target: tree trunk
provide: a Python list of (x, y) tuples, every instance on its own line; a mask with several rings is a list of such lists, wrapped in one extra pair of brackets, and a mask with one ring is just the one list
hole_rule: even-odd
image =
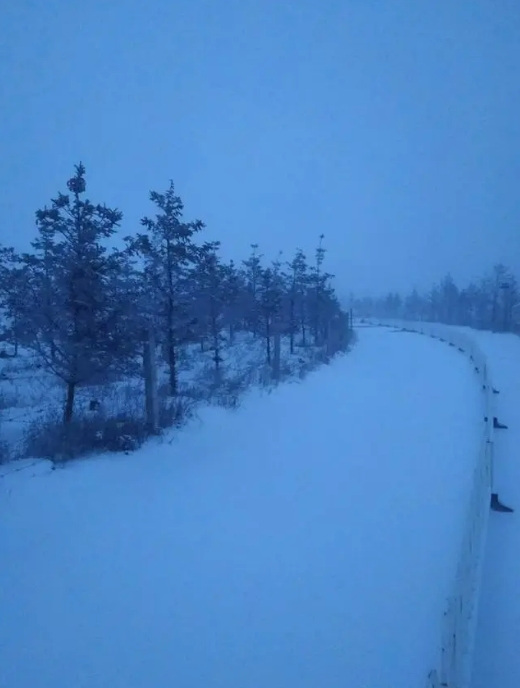
[(507, 332), (509, 328), (509, 305), (510, 298), (509, 300), (509, 295), (506, 291), (506, 293), (504, 293), (504, 304), (503, 327), (503, 332)]
[(267, 318), (266, 325), (266, 354), (267, 362), (270, 366), (271, 362), (271, 338), (270, 325), (269, 318)]
[(215, 318), (212, 325), (213, 333), (214, 363), (215, 364), (214, 373), (214, 379), (216, 386), (220, 385), (222, 380), (221, 369), (220, 343), (218, 324)]
[(176, 396), (177, 392), (177, 379), (176, 362), (175, 341), (174, 318), (174, 309), (173, 286), (172, 269), (170, 253), (170, 243), (168, 242), (167, 251), (168, 249), (168, 261), (167, 265), (168, 271), (168, 278), (169, 290), (167, 306), (167, 343), (168, 359), (170, 396)]
[(218, 377), (218, 374), (220, 366), (220, 336), (217, 317), (217, 310), (215, 300), (213, 296), (210, 299), (210, 318), (211, 334), (213, 341), (213, 345), (215, 369)]
[(322, 342), (326, 342), (329, 336), (330, 330), (330, 324), (328, 320), (324, 323), (323, 327), (322, 336)]
[(497, 314), (498, 298), (496, 290), (493, 294), (492, 306), (491, 319), (491, 329), (494, 330), (495, 328), (496, 321), (497, 317)]
[(295, 323), (295, 301), (292, 295), (290, 302), (290, 355), (294, 354), (294, 345)]
[(314, 323), (314, 344), (315, 346), (319, 346), (321, 344), (320, 339), (320, 321), (318, 316), (317, 316)]
[(167, 324), (167, 352), (169, 371), (169, 379), (170, 395), (174, 397), (177, 393), (177, 378), (176, 363), (175, 340), (175, 335), (173, 323), (173, 303), (171, 298), (168, 305)]
[(76, 387), (76, 382), (69, 381), (67, 384), (66, 400), (63, 419), (65, 424), (69, 424), (72, 419), (73, 415), (74, 403)]
[(145, 400), (146, 422), (148, 431), (152, 434), (157, 434), (158, 430), (158, 408), (157, 385), (157, 375), (155, 355), (155, 342), (151, 329), (146, 335), (143, 353), (143, 363), (145, 383)]
[(220, 367), (221, 360), (220, 353), (220, 346), (218, 334), (217, 332), (214, 337), (214, 357), (215, 369), (218, 371)]
[(12, 329), (13, 337), (14, 353), (14, 357), (18, 356), (19, 340), (19, 326), (18, 319), (15, 315)]
[(175, 345), (173, 337), (173, 333), (170, 332), (168, 336), (168, 355), (169, 375), (169, 379), (170, 395), (174, 397), (177, 393), (177, 381), (176, 362), (176, 358)]
[(274, 338), (273, 366), (273, 374), (274, 378), (277, 382), (280, 380), (281, 366), (281, 336), (279, 331), (276, 331)]

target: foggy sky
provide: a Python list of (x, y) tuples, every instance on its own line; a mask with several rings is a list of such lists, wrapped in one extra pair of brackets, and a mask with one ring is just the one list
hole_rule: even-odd
[(147, 197), (150, 189), (164, 190), (172, 177), (186, 205), (186, 218), (206, 221), (208, 239), (221, 239), (225, 257), (244, 258), (255, 241), (266, 256), (273, 259), (280, 248), (288, 260), (296, 246), (311, 252), (321, 231), (326, 235), (329, 270), (335, 273), (341, 293), (424, 287), (450, 270), (456, 279), (468, 280), (500, 260), (520, 271), (519, 221), (520, 217), (520, 3), (516, 0), (291, 0), (136, 0), (0, 1), (0, 242), (25, 249), (34, 234), (34, 211), (65, 187), (79, 159), (87, 166), (88, 198), (119, 207), (124, 213), (123, 236), (137, 228), (140, 216), (153, 212)]

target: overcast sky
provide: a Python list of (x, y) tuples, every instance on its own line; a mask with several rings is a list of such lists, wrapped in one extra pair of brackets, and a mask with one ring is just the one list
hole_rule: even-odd
[(343, 293), (427, 286), (447, 271), (465, 281), (500, 259), (520, 271), (520, 0), (147, 0), (68, 0), (0, 0), (0, 242), (26, 248), (34, 233), (34, 211), (62, 189), (80, 158), (86, 164), (89, 198), (119, 207), (125, 213), (123, 234), (136, 229), (141, 216), (152, 211), (148, 198), (149, 189), (163, 190), (171, 177), (185, 203), (186, 219), (201, 219), (208, 224), (208, 238), (222, 240), (225, 256), (242, 258), (254, 241), (269, 258), (282, 249), (288, 260), (296, 246), (311, 251), (322, 231), (326, 236), (329, 265)]

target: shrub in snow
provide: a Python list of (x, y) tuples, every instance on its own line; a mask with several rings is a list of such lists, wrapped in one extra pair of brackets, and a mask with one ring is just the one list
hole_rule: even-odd
[[(25, 437), (24, 456), (29, 457), (38, 457), (50, 459), (56, 463), (63, 462), (93, 453), (110, 452), (126, 452), (138, 449), (149, 436), (145, 417), (134, 404), (129, 404), (122, 410), (110, 415), (96, 399), (95, 410), (91, 408), (91, 402), (67, 424), (63, 423), (62, 415), (56, 411), (39, 418), (30, 425)], [(160, 393), (158, 407), (158, 425), (161, 430), (170, 427), (181, 424), (192, 414), (195, 404), (194, 400), (184, 396), (172, 398)]]
[(0, 441), (0, 466), (9, 462), (11, 458), (11, 453), (9, 447), (9, 446), (6, 442)]
[(194, 399), (184, 396), (170, 397), (169, 395), (163, 396), (159, 395), (158, 414), (158, 422), (160, 430), (179, 425), (193, 415), (195, 404)]
[(72, 419), (70, 423), (64, 424), (60, 415), (56, 413), (45, 418), (41, 418), (30, 425), (25, 437), (25, 455), (30, 458), (35, 456), (49, 459), (55, 462), (63, 462), (89, 454), (106, 451), (115, 452), (136, 450), (143, 443), (147, 436), (144, 419), (121, 415), (111, 418), (106, 418), (102, 414), (78, 416)]

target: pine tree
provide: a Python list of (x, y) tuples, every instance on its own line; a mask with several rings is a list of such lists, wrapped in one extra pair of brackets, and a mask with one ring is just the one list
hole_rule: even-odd
[(274, 268), (267, 268), (261, 271), (259, 286), (259, 293), (260, 311), (262, 316), (264, 337), (266, 344), (266, 362), (270, 365), (272, 361), (271, 358), (272, 349), (271, 344), (271, 338), (274, 332), (277, 317), (280, 311), (282, 298), (281, 287)]
[(147, 233), (138, 235), (136, 244), (145, 261), (145, 276), (148, 287), (153, 293), (153, 300), (157, 309), (156, 314), (158, 323), (165, 340), (169, 377), (170, 394), (176, 396), (178, 389), (176, 348), (187, 338), (190, 321), (189, 316), (188, 282), (190, 270), (197, 260), (197, 249), (193, 241), (193, 236), (204, 228), (202, 221), (184, 222), (182, 218), (184, 207), (180, 197), (176, 195), (172, 180), (165, 193), (150, 192), (150, 200), (159, 208), (154, 220), (144, 216), (140, 223), (146, 228)]
[(450, 273), (448, 273), (441, 282), (440, 289), (440, 308), (441, 312), (440, 316), (443, 321), (448, 324), (452, 324), (456, 322), (458, 318), (459, 296), (459, 291)]
[(488, 280), (490, 295), (491, 307), (490, 322), (489, 324), (492, 329), (500, 329), (500, 314), (501, 286), (507, 283), (509, 279), (508, 269), (503, 264), (499, 263), (493, 266), (492, 273)]
[(263, 256), (257, 253), (258, 248), (258, 244), (251, 244), (252, 253), (249, 258), (243, 262), (245, 270), (247, 289), (247, 299), (246, 308), (248, 316), (248, 323), (254, 335), (256, 337), (258, 333), (259, 317), (259, 307), (258, 296), (259, 284), (262, 273), (261, 260)]
[(86, 190), (85, 169), (81, 163), (76, 166), (74, 175), (67, 183), (70, 194), (59, 193), (57, 199), (52, 199), (50, 207), (36, 212), (38, 236), (32, 243), (34, 254), (22, 256), (32, 295), (26, 306), (26, 317), (32, 320), (34, 340), (32, 344), (36, 349), (44, 365), (66, 383), (66, 398), (64, 412), (64, 423), (72, 420), (76, 387), (110, 371), (126, 349), (125, 339), (118, 331), (119, 309), (111, 291), (111, 282), (118, 270), (118, 263), (113, 255), (108, 254), (103, 242), (114, 234), (122, 218), (121, 213), (104, 205), (95, 205), (82, 197)]
[(281, 334), (286, 331), (288, 318), (288, 275), (284, 272), (282, 259), (284, 252), (280, 251), (277, 258), (272, 263), (274, 287), (278, 292), (278, 296), (279, 304), (278, 309), (274, 316), (273, 322), (277, 333)]
[(28, 284), (29, 277), (27, 268), (22, 259), (11, 247), (0, 247), (0, 304), (9, 323), (9, 326), (4, 334), (6, 338), (14, 347), (14, 356), (18, 354), (19, 344), (30, 338), (31, 324), (25, 316), (26, 306), (29, 297)]
[(324, 271), (323, 266), (326, 250), (323, 246), (324, 235), (320, 234), (319, 241), (315, 254), (315, 264), (311, 269), (308, 282), (309, 284), (309, 290), (310, 304), (312, 316), (312, 325), (315, 345), (320, 345), (327, 329), (327, 325), (325, 321), (324, 303), (326, 298), (327, 285), (332, 276)]
[(240, 274), (235, 265), (233, 260), (230, 260), (228, 264), (223, 265), (223, 288), (224, 316), (229, 332), (229, 337), (230, 343), (234, 342), (235, 335), (240, 317), (241, 308), (240, 307), (240, 301), (245, 291), (244, 282)]
[(302, 337), (302, 346), (306, 346), (307, 309), (306, 296), (309, 279), (307, 271), (307, 264), (305, 255), (301, 249), (297, 249), (295, 257), (288, 265), (290, 269), (289, 304), (289, 321), (290, 353), (294, 354), (294, 343), (295, 335), (299, 326)]
[(202, 298), (203, 314), (202, 316), (206, 332), (209, 334), (216, 374), (218, 378), (222, 361), (221, 352), (223, 343), (222, 332), (222, 321), (224, 308), (225, 288), (225, 273), (218, 257), (219, 242), (205, 242), (199, 251), (197, 273), (198, 290)]

